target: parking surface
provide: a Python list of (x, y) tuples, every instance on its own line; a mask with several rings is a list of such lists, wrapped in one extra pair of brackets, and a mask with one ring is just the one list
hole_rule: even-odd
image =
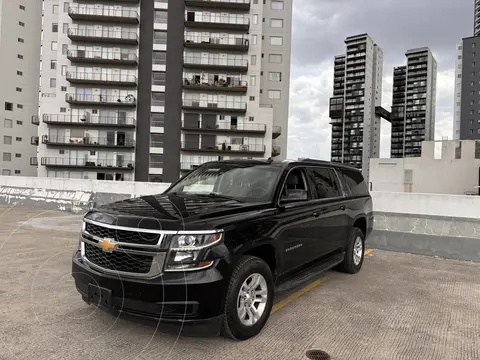
[(220, 338), (194, 338), (163, 332), (152, 327), (117, 319), (82, 302), (74, 287), (70, 272), (70, 259), (77, 242), (79, 217), (66, 214), (22, 208), (0, 207), (0, 359), (82, 359), (260, 359), (306, 359), (304, 351), (313, 347), (327, 351), (335, 359), (480, 359), (480, 264), (376, 251), (367, 256), (362, 270), (359, 274), (352, 276), (330, 271), (319, 281), (298, 292), (276, 308), (263, 332), (257, 337), (246, 342), (235, 342)]

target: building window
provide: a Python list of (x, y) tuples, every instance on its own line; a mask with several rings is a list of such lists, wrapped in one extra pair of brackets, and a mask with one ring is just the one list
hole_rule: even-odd
[(474, 133), (473, 129), (471, 129), (469, 130), (470, 134), (473, 134)]
[(153, 92), (152, 95), (152, 105), (155, 106), (165, 106), (165, 93), (159, 92)]
[(61, 72), (62, 76), (65, 76), (67, 71), (67, 65), (62, 65)]
[(24, 58), (23, 55), (19, 54), (17, 54), (17, 58), (19, 59), (23, 59)]
[(278, 64), (282, 63), (282, 55), (280, 54), (269, 54), (269, 62), (272, 63), (278, 63)]
[(150, 154), (150, 158), (149, 165), (150, 168), (163, 168), (163, 155), (157, 154)]
[(21, 170), (15, 170), (15, 174), (21, 174)]
[(473, 119), (468, 120), (470, 121), (470, 124), (473, 124)]
[(254, 121), (254, 117), (253, 116), (249, 116), (249, 121), (253, 122)]
[(23, 105), (21, 104), (17, 104), (17, 108), (19, 109), (23, 109)]
[(151, 126), (154, 127), (164, 127), (164, 113), (152, 113), (151, 116)]
[(153, 20), (157, 23), (167, 24), (168, 16), (168, 12), (163, 10), (155, 10), (155, 20)]
[(271, 99), (277, 100), (281, 99), (281, 91), (279, 90), (268, 90), (268, 98)]
[(5, 110), (8, 111), (13, 111), (13, 103), (7, 102), (5, 102)]
[(58, 31), (58, 23), (52, 23), (52, 31), (53, 33), (57, 33)]
[(258, 36), (256, 35), (252, 35), (252, 45), (257, 45), (257, 44), (258, 40), (257, 42)]
[(11, 174), (11, 170), (5, 169), (2, 170), (2, 175), (5, 176), (10, 176)]
[(268, 77), (270, 81), (274, 81), (281, 82), (282, 80), (282, 73), (280, 72), (269, 72)]
[(251, 55), (251, 65), (254, 65), (252, 66), (256, 65), (256, 61), (257, 57), (256, 55)]
[(64, 4), (64, 8), (63, 9), (64, 13), (68, 13), (69, 7), (69, 2), (65, 2)]
[(17, 120), (16, 123), (18, 125), (23, 125), (23, 121), (21, 121)]
[(252, 17), (252, 22), (254, 25), (258, 24), (258, 15), (256, 14), (255, 13)]
[(164, 134), (151, 134), (150, 137), (150, 146), (153, 147), (158, 147), (163, 148), (164, 144)]
[(22, 137), (16, 137), (16, 141), (21, 142), (22, 141)]
[(256, 77), (257, 76), (254, 75), (250, 76), (250, 86), (256, 86)]
[(50, 86), (51, 88), (55, 88), (56, 86), (56, 78), (50, 78)]
[(20, 10), (21, 10), (25, 11), (26, 9), (26, 7), (22, 5), (19, 5)]
[(272, 0), (271, 3), (271, 9), (276, 10), (283, 10), (284, 8), (284, 2), (282, 1), (276, 1)]
[(59, 154), (62, 155), (66, 154), (65, 153), (65, 150), (59, 150)]
[(22, 88), (18, 87), (16, 87), (16, 91), (18, 92), (22, 92)]
[(17, 75), (22, 76), (23, 76), (23, 72), (22, 71), (18, 71), (17, 69)]
[(166, 73), (164, 72), (153, 72), (152, 75), (152, 85), (158, 85), (160, 86), (165, 85), (166, 79)]
[(270, 36), (270, 45), (280, 46), (283, 45), (283, 37), (275, 36)]
[(255, 96), (249, 96), (249, 101), (255, 101)]
[(50, 67), (53, 71), (54, 70), (56, 69), (57, 61), (55, 60), (51, 60)]
[(13, 126), (13, 121), (10, 119), (4, 119), (4, 127), (7, 128), (12, 128)]
[(154, 38), (153, 40), (154, 44), (166, 44), (167, 42), (167, 32), (163, 31), (154, 31)]
[(154, 51), (153, 54), (153, 64), (161, 65), (165, 65), (166, 63), (166, 52)]
[(67, 55), (68, 53), (68, 44), (63, 44), (62, 47), (62, 53), (63, 55)]
[(54, 14), (58, 14), (58, 5), (53, 5), (52, 8), (52, 13)]
[(271, 20), (270, 18), (270, 27), (273, 28), (283, 28), (283, 19), (276, 19), (272, 18)]
[(16, 153), (15, 156), (17, 158), (21, 158), (22, 156), (22, 154), (20, 153)]
[(68, 23), (63, 23), (63, 34), (67, 34), (68, 32)]
[(17, 41), (21, 43), (24, 43), (24, 39), (22, 38), (17, 38)]
[(60, 110), (61, 113), (65, 113), (66, 112), (66, 108), (65, 107), (61, 107)]
[(11, 161), (11, 153), (5, 153), (4, 151), (3, 156), (3, 161)]
[(4, 136), (4, 144), (7, 145), (11, 145), (12, 143), (12, 137), (10, 136)]
[(67, 91), (67, 87), (65, 86), (61, 86), (61, 91)]
[(56, 41), (52, 41), (51, 44), (51, 50), (53, 51), (57, 51), (58, 47), (58, 43)]

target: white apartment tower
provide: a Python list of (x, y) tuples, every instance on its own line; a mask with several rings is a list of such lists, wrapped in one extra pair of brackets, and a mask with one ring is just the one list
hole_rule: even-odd
[(0, 98), (2, 102), (0, 106), (0, 175), (37, 176), (37, 149), (36, 144), (38, 107), (40, 63), (40, 41), (42, 2), (38, 0), (23, 0), (19, 1), (5, 0), (0, 0), (0, 78), (2, 82), (0, 89)]
[(45, 0), (45, 7), (39, 138), (39, 174), (43, 176), (113, 180), (160, 181), (172, 182), (187, 171), (206, 161), (232, 158), (285, 157), (288, 122), (292, 0), (152, 0)]
[(330, 114), (332, 129), (332, 147), (331, 158), (332, 162), (345, 163), (361, 169), (364, 175), (368, 180), (369, 164), (369, 159), (379, 157), (380, 145), (380, 129), (381, 121), (375, 110), (377, 106), (381, 106), (383, 66), (383, 52), (367, 33), (346, 38), (346, 55), (342, 55), (335, 58), (334, 80), (334, 95), (330, 100)]

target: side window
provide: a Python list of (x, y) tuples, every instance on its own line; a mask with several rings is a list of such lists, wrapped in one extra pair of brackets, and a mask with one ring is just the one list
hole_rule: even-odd
[(345, 169), (340, 170), (343, 175), (344, 181), (346, 185), (352, 196), (364, 196), (369, 194), (368, 187), (364, 180), (363, 176), (360, 171), (355, 170)]
[(319, 199), (331, 198), (340, 196), (339, 186), (336, 180), (334, 172), (330, 168), (313, 167), (308, 169), (308, 175), (312, 184), (313, 196), (314, 198)]
[[(297, 193), (300, 197), (302, 193), (308, 192), (308, 188), (306, 182), (305, 173), (303, 169), (298, 168), (294, 168), (294, 169), (290, 171), (286, 179), (281, 195), (282, 197), (287, 196), (287, 197), (291, 196), (295, 196)], [(308, 198), (311, 198), (310, 194), (307, 193)]]

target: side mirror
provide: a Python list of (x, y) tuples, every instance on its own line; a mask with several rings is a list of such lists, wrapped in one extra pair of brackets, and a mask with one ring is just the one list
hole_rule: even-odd
[(288, 190), (287, 194), (282, 196), (280, 200), (282, 202), (289, 202), (304, 201), (308, 200), (308, 194), (306, 190), (296, 189), (294, 190)]

